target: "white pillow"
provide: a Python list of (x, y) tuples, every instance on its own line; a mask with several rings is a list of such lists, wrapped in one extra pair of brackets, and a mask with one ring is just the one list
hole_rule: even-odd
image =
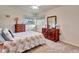
[(11, 35), (7, 28), (6, 28), (2, 30), (2, 36), (3, 36), (5, 40), (14, 40), (14, 39)]
[(0, 28), (0, 43), (5, 41), (1, 34), (2, 34), (2, 28)]
[(5, 41), (5, 40), (1, 35), (0, 33), (0, 43)]

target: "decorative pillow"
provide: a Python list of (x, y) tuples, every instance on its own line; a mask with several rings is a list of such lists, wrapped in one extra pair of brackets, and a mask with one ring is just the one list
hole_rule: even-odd
[(15, 39), (13, 38), (8, 30), (9, 29), (3, 29), (2, 31), (2, 35), (3, 37), (6, 41), (13, 40)]
[(13, 32), (10, 30), (8, 30), (13, 38), (14, 38)]

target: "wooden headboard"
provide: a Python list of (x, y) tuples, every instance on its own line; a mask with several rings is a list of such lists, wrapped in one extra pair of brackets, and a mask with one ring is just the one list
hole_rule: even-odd
[(25, 32), (25, 24), (15, 24), (15, 32)]

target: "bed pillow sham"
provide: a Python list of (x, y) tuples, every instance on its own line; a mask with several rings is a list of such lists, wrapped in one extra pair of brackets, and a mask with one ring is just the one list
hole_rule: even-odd
[(3, 38), (7, 41), (14, 40), (14, 39), (11, 35), (7, 28), (2, 30), (2, 34)]
[(2, 37), (1, 33), (2, 35), (2, 28), (0, 28), (0, 43), (5, 41), (6, 40)]
[(0, 33), (0, 43), (5, 41), (5, 40)]

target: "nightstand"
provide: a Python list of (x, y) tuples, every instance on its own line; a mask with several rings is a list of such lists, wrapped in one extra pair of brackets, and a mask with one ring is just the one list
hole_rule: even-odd
[(0, 54), (2, 51), (3, 47), (3, 43), (0, 43)]

